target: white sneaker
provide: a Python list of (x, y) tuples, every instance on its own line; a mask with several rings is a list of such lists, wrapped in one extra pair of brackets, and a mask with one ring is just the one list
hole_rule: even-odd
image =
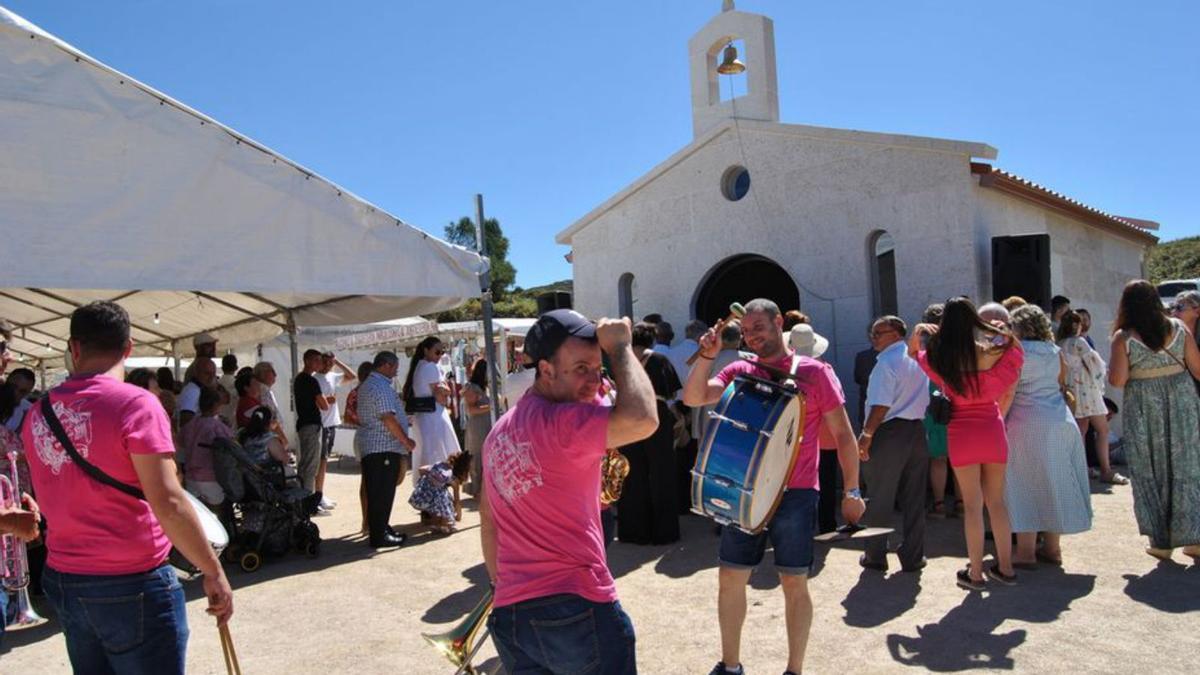
[(324, 497), (323, 497), (320, 503), (320, 507), (326, 510), (331, 510), (337, 507), (337, 502)]
[(315, 516), (319, 517), (331, 515), (331, 511), (323, 506), (319, 504), (316, 510)]

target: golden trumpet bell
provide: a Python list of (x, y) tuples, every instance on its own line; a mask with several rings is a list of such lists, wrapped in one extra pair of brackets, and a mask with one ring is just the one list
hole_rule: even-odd
[(477, 672), (470, 662), (487, 634), (486, 621), (491, 611), (494, 595), (490, 589), (476, 606), (459, 624), (449, 631), (438, 634), (422, 634), (422, 637), (457, 668), (456, 674), (476, 675)]
[(724, 50), (722, 63), (717, 68), (717, 72), (723, 75), (733, 75), (743, 73), (746, 69), (745, 64), (739, 60), (736, 47), (730, 43)]

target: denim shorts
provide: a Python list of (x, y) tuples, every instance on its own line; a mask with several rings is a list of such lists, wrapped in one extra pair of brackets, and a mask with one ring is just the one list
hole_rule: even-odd
[(184, 672), (186, 649), (189, 634), (186, 617), (184, 592), (172, 567), (164, 565), (144, 573), (110, 576), (60, 573), (47, 565), (43, 574), (43, 588), (54, 606), (65, 635), (68, 654), (74, 672), (169, 675)]
[(788, 489), (784, 493), (779, 506), (765, 529), (757, 534), (749, 534), (730, 525), (724, 526), (720, 546), (719, 559), (722, 566), (737, 569), (754, 569), (764, 558), (768, 538), (773, 548), (776, 571), (781, 574), (807, 575), (812, 565), (819, 493), (816, 489)]
[(590, 673), (598, 675), (636, 675), (635, 635), (631, 621), (618, 602), (597, 603), (573, 594), (559, 594), (529, 600), (494, 609), (487, 621), (506, 673)]

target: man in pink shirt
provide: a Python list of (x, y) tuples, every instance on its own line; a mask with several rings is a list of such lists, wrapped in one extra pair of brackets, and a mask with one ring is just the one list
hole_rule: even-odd
[(72, 376), (46, 395), (65, 436), (80, 458), (120, 484), (142, 491), (142, 499), (88, 474), (61, 443), (39, 404), (30, 410), (22, 432), (31, 475), (46, 518), (48, 556), (42, 586), (54, 605), (64, 633), (73, 670), (82, 673), (183, 673), (188, 633), (183, 590), (166, 559), (173, 545), (204, 574), (203, 587), (209, 601), (208, 612), (224, 625), (233, 613), (232, 593), (220, 563), (208, 543), (195, 512), (178, 482), (169, 420), (159, 400), (147, 390), (123, 382), (123, 363), (132, 350), (128, 313), (117, 304), (105, 301), (79, 307), (70, 318), (69, 354)]
[[(709, 675), (738, 674), (743, 672), (740, 660), (740, 637), (746, 613), (746, 586), (753, 568), (761, 562), (768, 538), (773, 546), (775, 564), (784, 594), (789, 654), (786, 675), (801, 672), (813, 611), (806, 580), (812, 563), (818, 493), (819, 431), (823, 423), (836, 439), (845, 492), (841, 510), (848, 523), (856, 523), (866, 509), (859, 490), (857, 443), (844, 407), (844, 394), (830, 365), (795, 353), (787, 347), (782, 329), (783, 321), (778, 305), (768, 299), (756, 299), (746, 304), (741, 326), (746, 346), (755, 353), (755, 361), (788, 373), (795, 363), (795, 380), (806, 397), (808, 412), (803, 424), (799, 455), (779, 506), (765, 530), (754, 536), (728, 525), (723, 529), (720, 550), (718, 611), (722, 644), (722, 658)], [(774, 380), (770, 372), (748, 361), (735, 361), (713, 376), (710, 369), (722, 345), (717, 331), (711, 328), (700, 340), (700, 357), (692, 369), (684, 388), (684, 402), (691, 407), (714, 404), (737, 375), (747, 374)]]
[[(507, 672), (593, 673), (614, 674), (636, 673), (635, 638), (632, 624), (617, 600), (615, 584), (607, 566), (599, 510), (600, 464), (607, 447), (617, 447), (649, 437), (658, 426), (655, 398), (650, 381), (631, 351), (631, 326), (628, 320), (601, 319), (598, 326), (572, 310), (555, 310), (541, 316), (525, 337), (525, 353), (536, 372), (533, 386), (494, 426), (484, 445), (484, 487), (481, 505), (481, 537), (486, 566), (495, 589), (494, 608), (488, 623)], [(618, 394), (614, 407), (596, 405), (601, 380), (602, 352), (608, 355)]]

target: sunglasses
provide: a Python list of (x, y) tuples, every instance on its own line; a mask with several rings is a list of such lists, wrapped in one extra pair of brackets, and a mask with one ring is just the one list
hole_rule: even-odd
[(870, 337), (875, 338), (880, 337), (889, 333), (897, 333), (898, 331), (893, 328), (888, 328), (872, 331), (869, 334)]
[(4, 354), (8, 352), (8, 342), (4, 340), (0, 340), (0, 354)]

